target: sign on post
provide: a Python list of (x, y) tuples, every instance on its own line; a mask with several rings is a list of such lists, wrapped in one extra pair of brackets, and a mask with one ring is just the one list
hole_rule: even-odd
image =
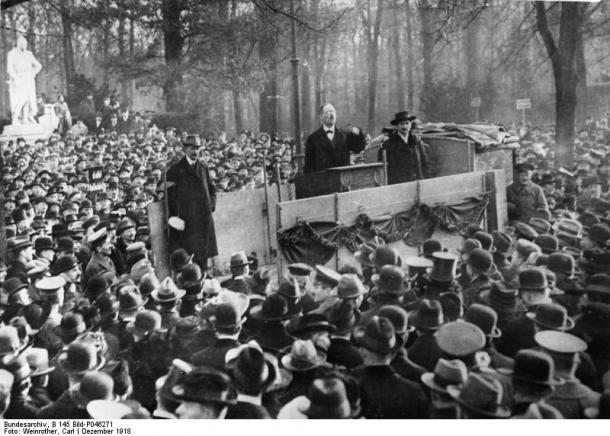
[(517, 99), (516, 102), (516, 109), (522, 111), (522, 123), (525, 127), (526, 121), (525, 114), (525, 110), (530, 109), (531, 109), (531, 101), (528, 97), (524, 99)]
[(102, 165), (97, 167), (92, 167), (87, 169), (88, 173), (89, 188), (89, 192), (97, 192), (105, 190), (105, 184), (103, 181), (103, 169)]
[(516, 102), (516, 109), (519, 110), (531, 109), (531, 100), (528, 98), (524, 99), (517, 99)]

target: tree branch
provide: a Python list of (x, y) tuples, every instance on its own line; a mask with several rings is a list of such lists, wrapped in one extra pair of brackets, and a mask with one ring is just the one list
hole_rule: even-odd
[(547, 18), (544, 2), (540, 1), (535, 1), (536, 15), (536, 23), (538, 31), (542, 38), (550, 58), (553, 63), (557, 62), (558, 52), (558, 48), (553, 37), (552, 33), (549, 28)]

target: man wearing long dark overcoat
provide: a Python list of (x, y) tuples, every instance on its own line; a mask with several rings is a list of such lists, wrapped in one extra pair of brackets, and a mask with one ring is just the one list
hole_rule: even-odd
[(202, 144), (198, 135), (188, 135), (183, 142), (185, 156), (170, 167), (167, 173), (167, 193), (168, 199), (170, 234), (170, 249), (183, 248), (193, 256), (193, 260), (200, 265), (203, 270), (207, 270), (207, 259), (214, 257), (218, 254), (214, 223), (212, 215), (215, 209), (216, 201), (216, 192), (208, 171), (206, 164), (198, 160), (197, 153)]

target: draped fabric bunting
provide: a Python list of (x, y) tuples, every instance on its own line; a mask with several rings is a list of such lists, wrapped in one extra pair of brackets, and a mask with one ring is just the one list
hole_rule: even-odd
[(302, 262), (312, 265), (327, 263), (340, 247), (344, 246), (352, 252), (356, 251), (358, 246), (378, 235), (388, 242), (394, 242), (402, 239), (404, 243), (410, 246), (417, 246), (430, 237), (438, 227), (449, 232), (457, 232), (471, 224), (479, 225), (489, 202), (488, 194), (477, 198), (471, 197), (458, 204), (451, 205), (439, 204), (432, 206), (418, 202), (409, 210), (372, 219), (363, 210), (350, 227), (341, 223), (322, 221), (310, 222), (302, 220), (292, 227), (278, 231), (278, 244), (285, 258), (291, 263)]

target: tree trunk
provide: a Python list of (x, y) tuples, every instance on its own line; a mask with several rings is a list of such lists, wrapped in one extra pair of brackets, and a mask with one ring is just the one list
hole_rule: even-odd
[(383, 13), (383, 0), (377, 0), (376, 11), (374, 23), (371, 29), (371, 16), (372, 12), (369, 0), (367, 33), (368, 39), (367, 61), (368, 73), (368, 131), (371, 132), (375, 129), (376, 94), (377, 90), (378, 70), (379, 44), (379, 38)]
[(36, 15), (35, 4), (32, 3), (28, 5), (28, 23), (29, 29), (28, 42), (29, 50), (36, 55), (37, 48), (36, 41), (36, 35), (35, 37), (36, 29)]
[[(6, 13), (0, 13), (0, 42), (1, 40), (0, 49), (0, 59), (6, 59), (9, 49), (9, 44), (7, 35), (8, 31), (6, 28), (7, 24), (6, 17)], [(0, 94), (0, 119), (6, 118), (10, 119), (10, 111), (7, 96), (8, 98), (8, 91), (7, 87), (3, 85)], [(5, 65), (0, 65), (0, 83), (5, 84), (8, 79)], [(3, 204), (0, 208), (4, 210)]]
[[(277, 64), (275, 54), (272, 53), (269, 60), (270, 65), (269, 70), (269, 75), (259, 98), (259, 111), (260, 115), (259, 122), (259, 128), (261, 132), (266, 132), (270, 134), (278, 133), (279, 129), (277, 115), (278, 96), (277, 75)], [(263, 48), (265, 44), (264, 43), (260, 45), (261, 55), (269, 56), (269, 52)]]
[(407, 103), (411, 110), (415, 110), (414, 85), (414, 70), (416, 66), (414, 60), (413, 32), (412, 19), (411, 15), (412, 11), (410, 4), (410, 0), (405, 0), (406, 20), (407, 51), (406, 55), (407, 65)]
[(232, 92), (232, 96), (233, 108), (235, 124), (235, 131), (236, 135), (240, 134), (244, 130), (243, 121), (242, 106), (241, 97), (237, 87), (233, 87)]
[[(463, 49), (466, 74), (466, 88), (470, 93), (470, 98), (480, 96), (480, 67), (481, 61), (480, 57), (479, 36), (481, 30), (480, 21), (477, 17), (468, 25), (464, 32)], [(470, 115), (470, 119), (475, 119), (475, 109), (469, 106)], [(472, 9), (476, 8), (476, 0), (470, 0), (469, 5)]]
[(561, 11), (558, 42), (556, 43), (547, 21), (545, 6), (544, 2), (536, 2), (537, 29), (543, 40), (552, 65), (555, 82), (556, 100), (556, 142), (555, 163), (556, 167), (573, 165), (574, 154), (575, 118), (576, 114), (578, 77), (576, 65), (576, 59), (579, 35), (582, 30), (583, 18), (587, 3), (575, 3), (569, 2), (561, 3)]
[(394, 51), (394, 56), (388, 56), (390, 59), (390, 65), (394, 62), (395, 72), (396, 88), (395, 86), (397, 110), (406, 110), (406, 98), (404, 86), (403, 60), (407, 60), (406, 64), (408, 68), (411, 66), (407, 58), (401, 50), (400, 37), (401, 29), (398, 11), (398, 1), (396, 0), (394, 6), (396, 10), (393, 14), (393, 20), (392, 47)]
[(169, 112), (179, 112), (183, 110), (183, 101), (182, 90), (183, 80), (181, 68), (181, 64), (183, 55), (184, 39), (182, 32), (182, 25), (180, 16), (184, 6), (182, 0), (163, 0), (161, 11), (163, 19), (164, 45), (164, 56), (167, 69), (167, 77), (163, 87), (166, 101), (166, 110)]
[(428, 0), (421, 0), (419, 6), (419, 10), (421, 26), (420, 33), (422, 52), (423, 73), (422, 86), (422, 91), (420, 95), (420, 109), (428, 118), (433, 114), (430, 114), (431, 106), (431, 98), (433, 87), (433, 73), (432, 52), (434, 48), (434, 37), (433, 33), (434, 11), (430, 5)]
[(315, 74), (314, 78), (315, 94), (315, 103), (316, 111), (324, 102), (324, 91), (323, 78), (325, 69), (326, 45), (326, 38), (320, 38), (316, 44), (316, 63)]
[(76, 73), (74, 59), (74, 52), (72, 42), (72, 23), (70, 14), (71, 4), (70, 0), (63, 0), (61, 4), (62, 18), (62, 41), (64, 65), (66, 84), (66, 101), (70, 104), (75, 104), (72, 101), (72, 96), (74, 92), (74, 81)]
[[(313, 110), (312, 106), (311, 77), (311, 62), (309, 61), (311, 52), (308, 45), (306, 48), (307, 57), (303, 62), (301, 72), (302, 81), (301, 85), (302, 121), (302, 131), (308, 134), (312, 130)], [(348, 81), (346, 77), (346, 84)]]

